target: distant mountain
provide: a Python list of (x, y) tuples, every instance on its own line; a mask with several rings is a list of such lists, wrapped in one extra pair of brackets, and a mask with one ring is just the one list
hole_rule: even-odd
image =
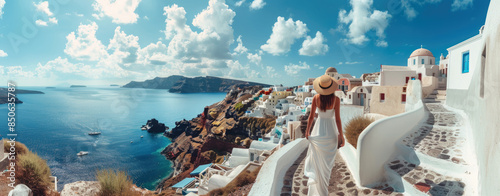
[(173, 87), (176, 82), (180, 80), (185, 78), (184, 76), (174, 75), (164, 78), (157, 77), (153, 79), (144, 81), (143, 82), (133, 81), (121, 87), (128, 88), (140, 88), (159, 89), (169, 89)]
[(231, 87), (235, 85), (243, 87), (246, 86), (254, 86), (258, 85), (263, 86), (271, 86), (266, 84), (237, 80), (215, 77), (210, 76), (190, 78), (182, 76), (177, 75), (173, 75), (165, 78), (156, 77), (156, 78), (142, 82), (133, 81), (123, 86), (125, 88), (139, 88), (162, 89), (169, 89), (169, 92), (178, 93), (189, 93), (212, 92), (226, 92), (230, 91)]
[[(7, 88), (0, 88), (0, 104), (3, 104), (8, 103), (8, 93), (9, 93)], [(44, 94), (44, 93), (40, 91), (26, 90), (16, 89), (14, 92), (15, 95), (20, 94)], [(15, 103), (24, 103), (16, 97), (15, 97)]]
[(76, 88), (87, 87), (85, 85), (71, 85), (70, 88)]

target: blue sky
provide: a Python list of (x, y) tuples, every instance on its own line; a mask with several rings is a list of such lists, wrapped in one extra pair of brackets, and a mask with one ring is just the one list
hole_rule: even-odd
[(329, 67), (335, 67), (341, 73), (348, 73), (357, 77), (364, 73), (378, 72), (380, 64), (391, 65), (406, 65), (406, 61), (411, 52), (421, 46), (428, 49), (438, 58), (449, 47), (477, 34), (486, 17), (489, 1), (469, 0), (391, 0), (383, 1), (361, 0), (315, 0), (309, 1), (261, 0), (113, 0), (96, 0), (88, 1), (66, 0), (28, 1), (0, 0), (0, 77), (3, 84), (12, 79), (22, 86), (48, 86), (78, 84), (97, 85), (124, 84), (132, 80), (142, 80), (178, 74), (188, 76), (216, 76), (262, 82), (270, 84), (299, 85), (311, 77), (318, 77)]

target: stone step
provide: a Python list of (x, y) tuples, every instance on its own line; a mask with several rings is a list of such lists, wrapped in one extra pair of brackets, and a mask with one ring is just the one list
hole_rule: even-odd
[(429, 168), (423, 167), (406, 161), (401, 159), (397, 159), (386, 164), (386, 169), (394, 174), (397, 174), (403, 180), (403, 184), (405, 192), (411, 195), (416, 195), (414, 194), (410, 194), (416, 191), (424, 194), (435, 195), (464, 195), (466, 185), (461, 178), (452, 177), (443, 175), (436, 172)]
[(442, 103), (440, 102), (442, 101), (431, 98), (426, 98), (422, 100), (424, 101), (422, 102), (427, 103)]
[(402, 140), (402, 143), (406, 146), (414, 150), (423, 154), (445, 162), (442, 163), (465, 165), (467, 165), (466, 161), (465, 161), (463, 156), (464, 152), (464, 146), (466, 139), (460, 134), (461, 128), (452, 128), (437, 126), (433, 126), (427, 125), (422, 127), (413, 133), (412, 133)]
[[(335, 157), (335, 164), (330, 177), (329, 186), (329, 191), (330, 195), (390, 195), (403, 196), (403, 193), (394, 192), (394, 189), (387, 184), (372, 188), (361, 187), (357, 185), (350, 171), (341, 155), (337, 154)], [(306, 149), (291, 166), (285, 175), (281, 196), (298, 195), (308, 195), (308, 187), (307, 185), (308, 177), (304, 176), (305, 157), (307, 153)]]
[(438, 94), (436, 97), (437, 99), (444, 100), (446, 99), (446, 95), (444, 95)]
[(437, 94), (431, 94), (426, 97), (428, 99), (433, 99), (437, 98)]
[(435, 90), (439, 93), (437, 94), (442, 94), (446, 95), (446, 90), (442, 90), (438, 89), (439, 90)]

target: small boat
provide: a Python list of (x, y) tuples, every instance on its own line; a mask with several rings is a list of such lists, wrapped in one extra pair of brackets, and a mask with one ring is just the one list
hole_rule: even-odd
[(143, 135), (141, 135), (141, 138), (143, 138)]
[(79, 156), (88, 155), (88, 152), (86, 151), (80, 151), (80, 152), (76, 154)]
[(133, 143), (133, 141), (130, 141), (130, 143)]
[(88, 135), (99, 135), (102, 133), (100, 132), (89, 132)]

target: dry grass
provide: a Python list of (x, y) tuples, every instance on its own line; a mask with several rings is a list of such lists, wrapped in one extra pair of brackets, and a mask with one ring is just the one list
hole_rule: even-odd
[(130, 189), (133, 185), (132, 181), (126, 172), (109, 169), (104, 170), (98, 170), (96, 176), (101, 188), (99, 195), (102, 196), (123, 196), (136, 195), (138, 194)]
[(257, 176), (260, 170), (260, 166), (259, 168), (252, 172), (246, 170), (241, 173), (231, 182), (224, 187), (210, 191), (207, 195), (213, 196), (220, 195), (226, 196), (231, 193), (246, 185), (254, 183)]
[[(21, 143), (16, 141), (15, 144), (15, 150), (16, 156), (19, 155), (21, 155), (29, 152), (29, 150), (25, 145)], [(10, 152), (10, 148), (12, 147), (10, 142), (7, 142), (10, 140), (4, 139), (3, 140), (4, 148), (4, 152), (8, 153)]]
[(374, 122), (374, 119), (369, 117), (363, 116), (357, 116), (349, 121), (346, 126), (345, 129), (345, 135), (346, 137), (348, 142), (356, 148), (357, 148), (357, 144), (358, 138), (362, 131), (367, 127), (373, 122)]
[(16, 179), (18, 184), (24, 184), (30, 188), (33, 191), (34, 195), (47, 195), (49, 187), (53, 186), (50, 179), (51, 172), (45, 160), (41, 158), (36, 154), (32, 152), (28, 151), (21, 154), (17, 157), (17, 162)]

